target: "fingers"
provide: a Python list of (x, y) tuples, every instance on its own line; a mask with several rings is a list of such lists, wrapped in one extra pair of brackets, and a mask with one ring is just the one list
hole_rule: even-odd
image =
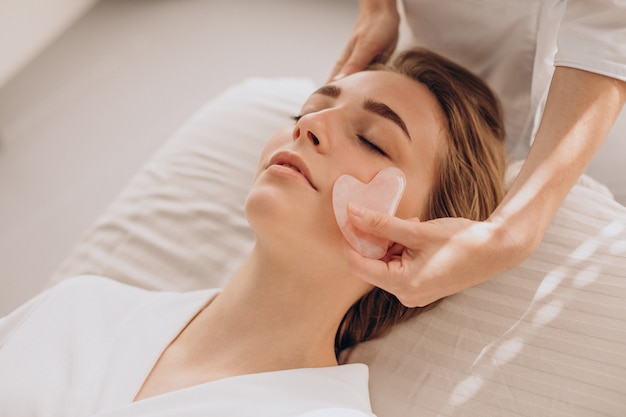
[(339, 79), (356, 72), (360, 71), (364, 69), (372, 62), (376, 59), (376, 54), (372, 54), (372, 51), (364, 48), (358, 48), (353, 50), (348, 59), (338, 72), (334, 79)]
[(421, 231), (422, 224), (416, 219), (405, 220), (363, 207), (352, 202), (348, 206), (348, 216), (353, 225), (364, 232), (378, 236), (393, 242), (386, 256), (381, 260), (366, 258), (352, 248), (347, 249), (351, 272), (357, 277), (396, 296), (402, 304), (408, 307), (423, 306), (433, 301), (414, 286), (421, 282), (416, 279), (418, 275), (418, 269), (423, 266), (420, 257), (421, 247), (427, 239), (423, 238)]
[(394, 294), (404, 305), (410, 307), (427, 305), (434, 301), (485, 281), (505, 269), (508, 262), (503, 256), (501, 239), (497, 238), (499, 231), (491, 222), (480, 222), (462, 218), (441, 218), (423, 222), (413, 220), (404, 220), (364, 208), (352, 203), (348, 207), (349, 220), (360, 230), (395, 242), (389, 250), (386, 256), (380, 260), (367, 259), (354, 250), (348, 251), (347, 255), (351, 273), (363, 280)]
[(375, 62), (384, 63), (388, 61), (393, 51), (393, 46), (391, 49), (378, 51), (378, 49), (371, 47), (367, 48), (360, 45), (358, 48), (353, 48), (350, 44), (337, 62), (333, 70), (329, 79), (329, 82), (334, 81), (363, 70)]
[(395, 48), (398, 38), (398, 28), (400, 20), (400, 16), (397, 9), (396, 0), (371, 0), (360, 2), (359, 14), (348, 44), (333, 69), (329, 81), (333, 81), (364, 69), (372, 62), (386, 62)]
[(352, 248), (348, 248), (347, 254), (351, 272), (354, 276), (363, 280), (396, 296), (401, 303), (408, 307), (419, 307), (424, 306), (433, 301), (429, 294), (423, 294), (419, 288), (414, 288), (415, 283), (414, 279), (418, 272), (414, 268), (415, 264), (415, 260), (405, 251), (402, 256), (397, 256), (390, 260), (377, 260), (364, 257)]
[(350, 44), (337, 62), (328, 81), (330, 82), (335, 81), (357, 72), (364, 70), (370, 63), (382, 59), (371, 51), (363, 48), (353, 48)]
[(352, 202), (348, 204), (348, 217), (351, 223), (361, 231), (383, 238), (411, 249), (416, 249), (421, 241), (420, 224), (419, 219), (415, 218), (409, 220), (405, 220), (363, 207)]
[(355, 42), (354, 40), (351, 40), (343, 51), (340, 57), (336, 63), (327, 82), (331, 82), (338, 79), (342, 78), (347, 75), (344, 71), (344, 67), (350, 56), (354, 48)]
[(391, 264), (399, 262), (397, 259), (383, 260), (372, 259), (363, 256), (352, 248), (348, 246), (347, 253), (352, 273), (359, 278), (377, 287), (379, 287), (393, 294), (394, 284), (395, 280), (391, 275), (392, 270), (398, 271), (398, 266)]

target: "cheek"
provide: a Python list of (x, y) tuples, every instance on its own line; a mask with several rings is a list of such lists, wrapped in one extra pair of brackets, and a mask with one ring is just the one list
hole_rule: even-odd
[(429, 182), (421, 181), (411, 181), (407, 179), (407, 183), (405, 191), (396, 213), (397, 217), (405, 219), (415, 218), (416, 217), (420, 218), (425, 211), (427, 206), (430, 193), (433, 185)]

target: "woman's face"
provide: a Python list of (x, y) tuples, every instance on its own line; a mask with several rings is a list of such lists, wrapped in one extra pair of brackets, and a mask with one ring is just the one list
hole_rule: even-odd
[(336, 254), (343, 241), (332, 209), (332, 188), (338, 177), (346, 173), (367, 184), (383, 168), (393, 166), (402, 170), (406, 178), (406, 189), (399, 206), (396, 215), (402, 218), (419, 216), (426, 203), (434, 179), (434, 164), (444, 130), (438, 103), (426, 87), (404, 76), (389, 71), (368, 71), (355, 74), (322, 87), (312, 94), (303, 106), (295, 124), (274, 134), (266, 144), (260, 158), (260, 166), (246, 204), (246, 213), (259, 241), (269, 239), (271, 244), (311, 254), (326, 250)]

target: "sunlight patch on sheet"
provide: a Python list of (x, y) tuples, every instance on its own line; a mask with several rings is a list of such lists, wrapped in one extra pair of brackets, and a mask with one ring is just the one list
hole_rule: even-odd
[(515, 358), (521, 351), (524, 345), (524, 340), (518, 336), (514, 338), (506, 341), (499, 346), (493, 356), (492, 363), (496, 366), (501, 366), (509, 362)]
[(615, 220), (603, 228), (601, 232), (602, 236), (614, 238), (624, 231), (626, 228), (626, 220)]
[(559, 300), (554, 300), (550, 303), (540, 307), (536, 312), (532, 321), (534, 325), (539, 326), (543, 326), (549, 323), (558, 317), (563, 308), (563, 301)]
[(558, 266), (548, 273), (541, 283), (537, 289), (534, 297), (535, 301), (541, 300), (553, 292), (561, 283), (566, 276), (568, 270), (569, 269), (561, 266)]
[(464, 403), (468, 400), (472, 398), (476, 393), (480, 391), (484, 383), (484, 379), (482, 377), (475, 375), (470, 375), (458, 384), (455, 388), (451, 395), (450, 400), (451, 404), (456, 406)]
[(581, 244), (579, 247), (574, 250), (570, 256), (570, 258), (575, 260), (582, 261), (590, 259), (593, 254), (600, 246), (600, 242), (596, 239), (590, 239)]
[(617, 256), (622, 255), (626, 255), (626, 240), (621, 240), (623, 241), (617, 241), (611, 245), (609, 250), (612, 255), (616, 255)]
[[(620, 219), (612, 222), (603, 228), (602, 235), (612, 238), (616, 238), (620, 234), (626, 229), (626, 219)], [(609, 248), (609, 253), (613, 255), (620, 256), (626, 254), (626, 239), (616, 239), (613, 244)]]
[(599, 265), (594, 264), (590, 265), (575, 275), (573, 279), (573, 285), (577, 288), (582, 288), (595, 282), (600, 276), (602, 269)]

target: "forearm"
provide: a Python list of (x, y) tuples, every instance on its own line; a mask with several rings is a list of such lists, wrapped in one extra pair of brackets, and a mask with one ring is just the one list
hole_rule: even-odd
[(508, 244), (517, 251), (522, 259), (531, 254), (538, 245), (553, 217), (573, 185), (584, 171), (610, 130), (626, 100), (626, 83), (601, 75), (566, 67), (557, 67), (552, 80), (543, 118), (528, 156), (519, 174), (502, 202), (490, 218), (504, 231)]

